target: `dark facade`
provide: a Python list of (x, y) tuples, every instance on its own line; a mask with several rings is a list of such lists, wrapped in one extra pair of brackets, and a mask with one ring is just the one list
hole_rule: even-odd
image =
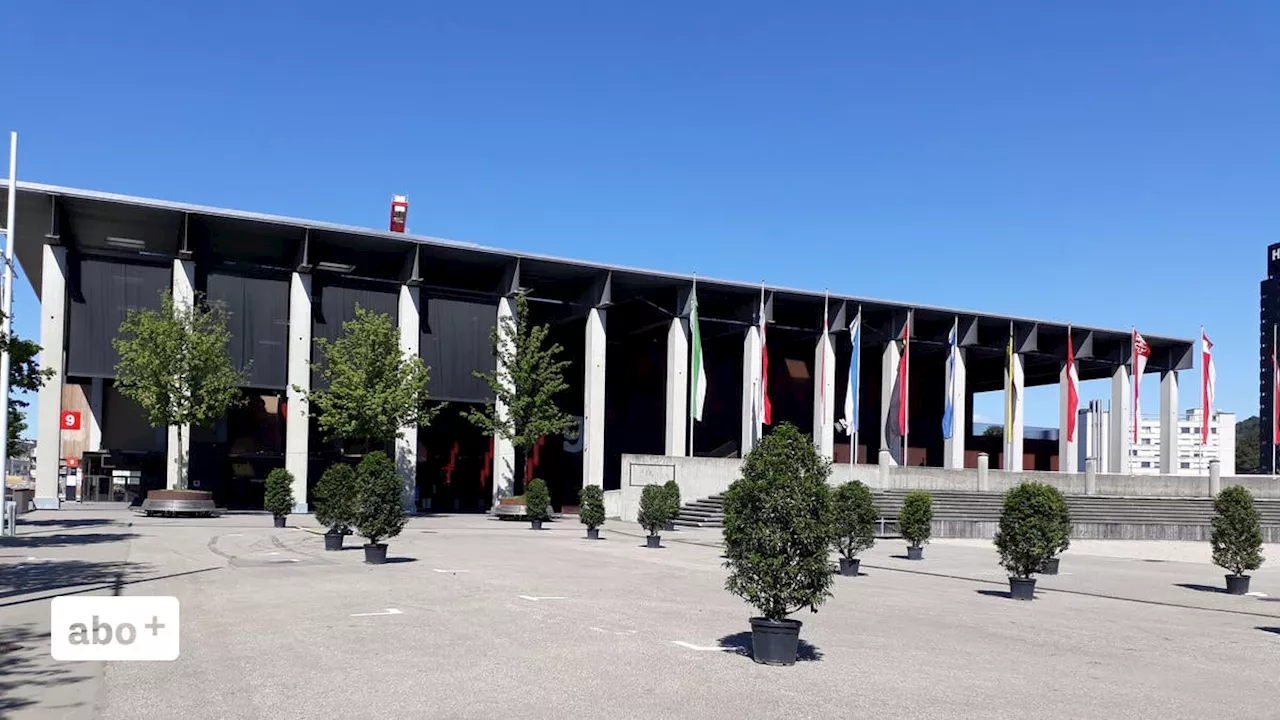
[(1277, 329), (1280, 325), (1280, 242), (1267, 247), (1267, 275), (1260, 283), (1259, 376), (1259, 403), (1260, 409), (1259, 422), (1259, 467), (1265, 471), (1274, 471), (1276, 455), (1274, 440), (1275, 399), (1272, 355)]

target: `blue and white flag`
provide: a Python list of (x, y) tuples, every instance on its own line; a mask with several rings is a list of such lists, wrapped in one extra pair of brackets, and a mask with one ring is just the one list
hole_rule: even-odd
[(851, 438), (858, 430), (859, 369), (860, 363), (860, 335), (861, 315), (860, 310), (850, 325), (852, 351), (849, 374), (844, 403), (844, 419), (845, 431)]
[(953, 406), (955, 375), (957, 364), (958, 348), (957, 344), (958, 318), (948, 336), (949, 352), (946, 370), (945, 386), (946, 390), (944, 413), (942, 421), (942, 433), (944, 439), (951, 439), (954, 435), (955, 415)]

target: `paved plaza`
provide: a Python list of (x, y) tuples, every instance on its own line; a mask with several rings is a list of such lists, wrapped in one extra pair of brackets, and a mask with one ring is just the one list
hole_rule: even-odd
[[(325, 553), (321, 536), (296, 527), (273, 529), (269, 515), (241, 514), (198, 520), (142, 518), (120, 509), (98, 508), (27, 514), (15, 539), (0, 540), (0, 717), (31, 718), (543, 718), (602, 717), (631, 718), (883, 717), (904, 718), (1085, 718), (1276, 717), (1280, 701), (1280, 546), (1265, 549), (1275, 564), (1254, 573), (1253, 597), (1222, 594), (1223, 570), (1208, 564), (1206, 544), (1081, 542), (1063, 557), (1061, 576), (1042, 578), (1035, 603), (1013, 602), (989, 542), (939, 541), (927, 546), (924, 562), (907, 562), (901, 541), (883, 541), (864, 556), (863, 577), (835, 579), (834, 595), (817, 614), (802, 612), (802, 660), (791, 668), (759, 667), (748, 658), (750, 608), (724, 590), (718, 531), (692, 529), (666, 534), (662, 550), (646, 550), (638, 526), (610, 522), (599, 542), (586, 541), (577, 521), (556, 522), (543, 532), (481, 516), (416, 517), (390, 545), (391, 564), (366, 567), (355, 537), (346, 552)], [(49, 657), (49, 598), (66, 593), (178, 596), (182, 610), (181, 658), (169, 663), (56, 663)], [(291, 524), (315, 527), (311, 516), (292, 516)]]

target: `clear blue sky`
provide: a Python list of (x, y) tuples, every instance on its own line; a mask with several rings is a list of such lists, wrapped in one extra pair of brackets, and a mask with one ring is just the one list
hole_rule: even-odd
[[(7, 3), (0, 34), (7, 60), (0, 95), (0, 127), (21, 132), (21, 179), (381, 227), (393, 192), (411, 196), (410, 230), (504, 247), (639, 266), (1100, 325), (1191, 338), (1204, 323), (1217, 345), (1220, 407), (1246, 416), (1257, 412), (1258, 292), (1267, 244), (1280, 238), (1280, 10), (1275, 2), (807, 2), (544, 2), (317, 3)], [(1056, 390), (1028, 392), (1028, 423), (1056, 425)], [(18, 298), (18, 331), (36, 334), (35, 296), (24, 286)], [(1183, 374), (1182, 405), (1197, 402), (1198, 372)], [(999, 399), (984, 397), (978, 418), (999, 420)], [(1142, 386), (1148, 411), (1156, 409), (1157, 381)], [(1086, 397), (1107, 393), (1104, 382), (1085, 384)]]

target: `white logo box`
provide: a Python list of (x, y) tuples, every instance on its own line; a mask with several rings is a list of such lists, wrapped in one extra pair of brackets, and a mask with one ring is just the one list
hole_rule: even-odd
[(57, 661), (172, 661), (178, 658), (180, 650), (180, 603), (175, 596), (57, 596), (51, 603), (51, 655)]

